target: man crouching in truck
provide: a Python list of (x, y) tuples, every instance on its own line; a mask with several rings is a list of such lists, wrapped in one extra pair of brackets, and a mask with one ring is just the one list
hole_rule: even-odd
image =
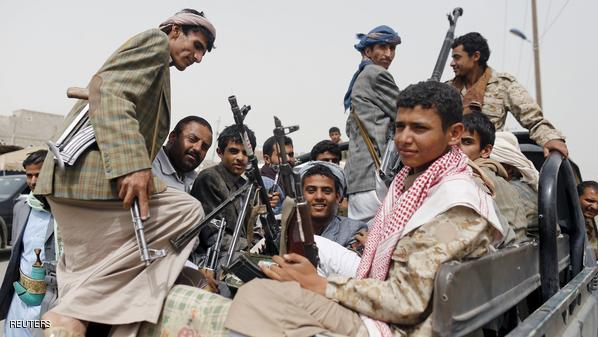
[(210, 319), (192, 325), (200, 335), (227, 336), (230, 330), (246, 336), (309, 336), (328, 332), (351, 336), (432, 336), (432, 324), (429, 305), (432, 298), (435, 276), (441, 265), (449, 261), (476, 258), (494, 249), (504, 236), (490, 196), (480, 191), (473, 179), (467, 156), (458, 148), (464, 129), (462, 122), (462, 104), (458, 93), (450, 85), (434, 82), (421, 82), (407, 88), (399, 94), (395, 142), (405, 166), (395, 178), (383, 203), (375, 217), (356, 275), (336, 275), (325, 278), (319, 275), (307, 259), (295, 254), (273, 257), (277, 265), (261, 268), (270, 279), (256, 279), (242, 286), (232, 302), (224, 299), (218, 301), (215, 296), (193, 296), (200, 301), (198, 311)]

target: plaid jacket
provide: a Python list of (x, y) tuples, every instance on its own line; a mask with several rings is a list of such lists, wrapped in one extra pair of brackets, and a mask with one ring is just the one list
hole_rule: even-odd
[[(35, 193), (39, 195), (51, 195), (62, 198), (90, 200), (109, 200), (117, 199), (116, 178), (144, 169), (151, 169), (151, 163), (168, 135), (170, 114), (170, 83), (169, 66), (170, 58), (167, 35), (157, 29), (151, 29), (131, 38), (113, 54), (93, 77), (89, 85), (90, 99), (90, 120), (95, 132), (97, 143), (85, 152), (72, 167), (67, 167), (65, 173), (55, 170), (53, 156), (47, 157), (41, 170)], [(60, 134), (83, 108), (87, 101), (79, 100), (67, 116)], [(166, 185), (154, 176), (154, 193), (165, 191)]]

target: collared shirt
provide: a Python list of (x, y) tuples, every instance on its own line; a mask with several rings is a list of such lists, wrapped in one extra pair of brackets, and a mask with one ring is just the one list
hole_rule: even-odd
[(177, 173), (164, 150), (162, 146), (152, 164), (152, 173), (166, 183), (170, 187), (183, 191), (188, 193), (191, 189), (194, 181), (198, 174), (194, 170), (187, 172), (181, 178), (178, 173)]

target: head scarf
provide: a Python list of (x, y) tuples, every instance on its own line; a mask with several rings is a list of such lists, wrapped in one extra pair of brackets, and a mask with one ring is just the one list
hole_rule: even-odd
[[(168, 27), (176, 24), (182, 26), (186, 25), (193, 26), (199, 26), (203, 27), (209, 31), (212, 35), (214, 40), (216, 39), (216, 32), (215, 28), (210, 21), (206, 18), (202, 12), (198, 15), (187, 10), (183, 10), (178, 12), (159, 25), (159, 29), (164, 30)], [(212, 50), (213, 40), (212, 43), (209, 43), (208, 52)]]
[[(358, 51), (363, 54), (365, 48), (377, 44), (388, 44), (397, 45), (401, 43), (401, 39), (397, 32), (390, 27), (385, 25), (381, 25), (373, 29), (367, 34), (356, 34), (359, 41), (354, 47)], [(358, 69), (353, 76), (348, 89), (344, 97), (344, 107), (346, 112), (351, 107), (351, 95), (353, 86), (356, 79), (367, 65), (373, 63), (368, 58), (364, 57), (358, 67)]]
[[(468, 165), (468, 158), (458, 147), (453, 146), (451, 150), (436, 160), (418, 177), (410, 188), (405, 191), (405, 179), (412, 168), (405, 166), (394, 179), (383, 203), (378, 210), (367, 239), (364, 252), (357, 270), (357, 279), (371, 278), (378, 280), (385, 280), (390, 268), (391, 258), (399, 240), (403, 235), (403, 230), (405, 226), (427, 198), (430, 190), (444, 178), (457, 175), (463, 175), (472, 176), (472, 170)], [(383, 337), (392, 336), (389, 326), (381, 321), (373, 321)]]
[(528, 184), (537, 191), (539, 178), (539, 173), (531, 161), (524, 156), (520, 149), (518, 141), (515, 135), (509, 132), (496, 132), (496, 138), (493, 149), (490, 155), (490, 158), (499, 162), (510, 165), (518, 169), (522, 175), (522, 181)]
[(335, 180), (339, 182), (340, 187), (340, 191), (338, 191), (341, 198), (345, 196), (347, 184), (346, 177), (343, 171), (339, 165), (328, 162), (322, 161), (310, 161), (296, 167), (298, 170), (302, 180), (306, 172), (314, 167), (319, 166), (323, 166), (330, 170), (335, 177)]
[(381, 25), (373, 29), (367, 34), (356, 34), (359, 41), (354, 47), (360, 52), (364, 51), (366, 47), (372, 46), (376, 44), (386, 44), (397, 45), (401, 43), (401, 39), (397, 32), (390, 27), (385, 25)]

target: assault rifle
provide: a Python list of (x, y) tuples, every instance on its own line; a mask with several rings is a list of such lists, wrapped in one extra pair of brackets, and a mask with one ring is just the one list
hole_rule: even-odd
[[(452, 15), (447, 13), (449, 24), (449, 28), (447, 32), (432, 74), (431, 81), (440, 81), (444, 68), (446, 64), (451, 47), (454, 40), (454, 34), (458, 18), (463, 15), (463, 8), (457, 7), (452, 11)], [(394, 144), (394, 140), (390, 139), (387, 144), (386, 148), (381, 161), (379, 172), (379, 177), (388, 188), (401, 167), (400, 158)]]
[(302, 180), (297, 170), (293, 170), (288, 162), (286, 151), (284, 144), (285, 136), (299, 129), (299, 126), (283, 127), (280, 119), (274, 116), (275, 126), (273, 132), (278, 146), (279, 164), (279, 170), (282, 183), (286, 195), (294, 199), (295, 207), (288, 224), (286, 238), (280, 238), (286, 240), (287, 251), (291, 253), (296, 253), (308, 258), (313, 265), (317, 267), (318, 263), (318, 251), (314, 239), (313, 225), (311, 221), (310, 206), (305, 200), (303, 195)]
[(243, 123), (245, 117), (250, 109), (250, 106), (244, 106), (240, 109), (237, 103), (236, 97), (233, 95), (228, 98), (235, 122), (241, 135), (243, 145), (249, 159), (249, 167), (246, 171), (247, 178), (254, 183), (258, 188), (258, 195), (261, 202), (266, 208), (266, 216), (262, 218), (265, 243), (265, 248), (264, 253), (268, 255), (278, 255), (278, 248), (274, 240), (275, 234), (276, 222), (275, 215), (269, 202), (268, 192), (265, 186), (259, 169), (258, 162)]
[(227, 257), (226, 266), (230, 266), (236, 246), (245, 215), (250, 205), (250, 201), (257, 189), (260, 201), (266, 206), (266, 215), (262, 222), (264, 231), (265, 245), (264, 253), (268, 255), (278, 255), (278, 249), (274, 240), (275, 236), (276, 221), (274, 213), (270, 205), (268, 195), (263, 182), (252, 146), (243, 123), (245, 117), (251, 108), (250, 106), (238, 107), (235, 96), (228, 97), (234, 119), (243, 142), (243, 145), (249, 159), (249, 166), (245, 171), (248, 181), (242, 187), (230, 195), (224, 202), (219, 205), (198, 224), (192, 227), (177, 237), (171, 240), (172, 245), (179, 250), (187, 244), (192, 239), (198, 236), (207, 223), (217, 216), (219, 212), (244, 193), (245, 197), (243, 202), (239, 216), (235, 225), (231, 246)]

